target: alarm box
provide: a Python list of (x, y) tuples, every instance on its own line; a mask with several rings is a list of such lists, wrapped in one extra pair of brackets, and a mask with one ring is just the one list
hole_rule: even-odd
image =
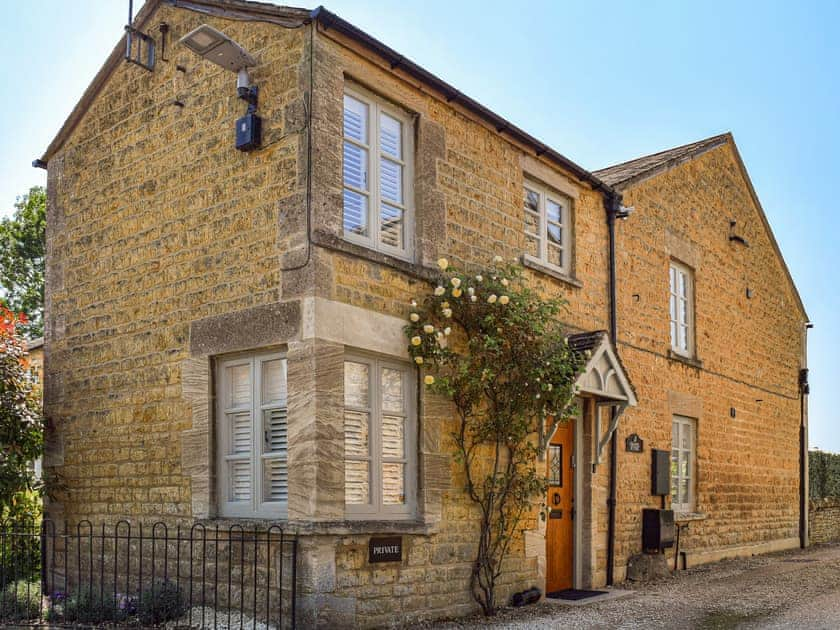
[(261, 119), (256, 113), (249, 113), (236, 121), (236, 149), (243, 151), (249, 151), (259, 147), (261, 143)]

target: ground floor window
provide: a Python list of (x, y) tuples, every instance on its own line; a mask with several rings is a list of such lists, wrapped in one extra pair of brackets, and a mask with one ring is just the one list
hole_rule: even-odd
[(671, 487), (672, 509), (677, 512), (692, 512), (695, 508), (694, 473), (696, 446), (696, 419), (679, 416), (674, 416), (672, 424), (671, 475)]
[(414, 372), (407, 364), (361, 355), (348, 355), (344, 363), (344, 435), (345, 503), (348, 516), (377, 518), (406, 517), (413, 515), (415, 508), (416, 464), (416, 409), (413, 378)]
[(287, 516), (288, 490), (287, 446), (287, 362), (282, 353), (263, 353), (223, 359), (217, 362), (217, 418), (218, 483), (217, 490), (219, 512), (220, 516), (282, 518)]

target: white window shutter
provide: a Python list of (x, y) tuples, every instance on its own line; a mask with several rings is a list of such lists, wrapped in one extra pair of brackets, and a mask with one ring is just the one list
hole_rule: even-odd
[(217, 432), (218, 440), (219, 511), (221, 516), (281, 518), (285, 516), (288, 497), (287, 366), (285, 357), (278, 354), (263, 354), (242, 358), (230, 359), (219, 364)]

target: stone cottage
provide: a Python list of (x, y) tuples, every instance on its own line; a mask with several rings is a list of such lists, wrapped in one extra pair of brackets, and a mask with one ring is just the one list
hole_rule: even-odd
[[(155, 46), (127, 64), (121, 40), (38, 163), (48, 171), (45, 409), (50, 424), (45, 469), (63, 480), (46, 509), (55, 521), (213, 523), (279, 522), (299, 537), (300, 624), (361, 627), (474, 612), (468, 586), (476, 521), (450, 454), (451, 408), (421, 388), (417, 369), (409, 364), (402, 331), (411, 298), (426, 290), (440, 255), (470, 267), (499, 255), (521, 259), (529, 281), (545, 295), (565, 295), (573, 345), (592, 354), (581, 376), (581, 417), (552, 438), (545, 465), (551, 486), (512, 552), (502, 584), (502, 598), (535, 584), (549, 591), (600, 586), (624, 580), (628, 559), (641, 550), (641, 509), (670, 504), (684, 530), (683, 563), (794, 546), (803, 538), (799, 439), (804, 435), (805, 313), (731, 136), (727, 135), (591, 173), (334, 14), (239, 0), (147, 0), (133, 24)], [(670, 497), (651, 496), (652, 449), (671, 454)], [(391, 562), (369, 563), (370, 542), (381, 535), (396, 539), (400, 554)], [(244, 76), (210, 62), (214, 50), (223, 62), (246, 64)]]

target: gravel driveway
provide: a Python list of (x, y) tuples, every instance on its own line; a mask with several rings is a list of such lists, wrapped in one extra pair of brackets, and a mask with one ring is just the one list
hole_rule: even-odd
[(644, 586), (632, 585), (633, 594), (627, 597), (585, 606), (573, 607), (544, 603), (524, 608), (504, 610), (490, 622), (478, 618), (430, 626), (437, 629), (496, 628), (522, 629), (541, 628), (667, 628), (715, 630), (732, 628), (747, 629), (817, 628), (832, 629), (840, 628), (840, 545), (823, 545), (803, 551), (798, 550), (718, 563), (680, 572), (673, 578)]

